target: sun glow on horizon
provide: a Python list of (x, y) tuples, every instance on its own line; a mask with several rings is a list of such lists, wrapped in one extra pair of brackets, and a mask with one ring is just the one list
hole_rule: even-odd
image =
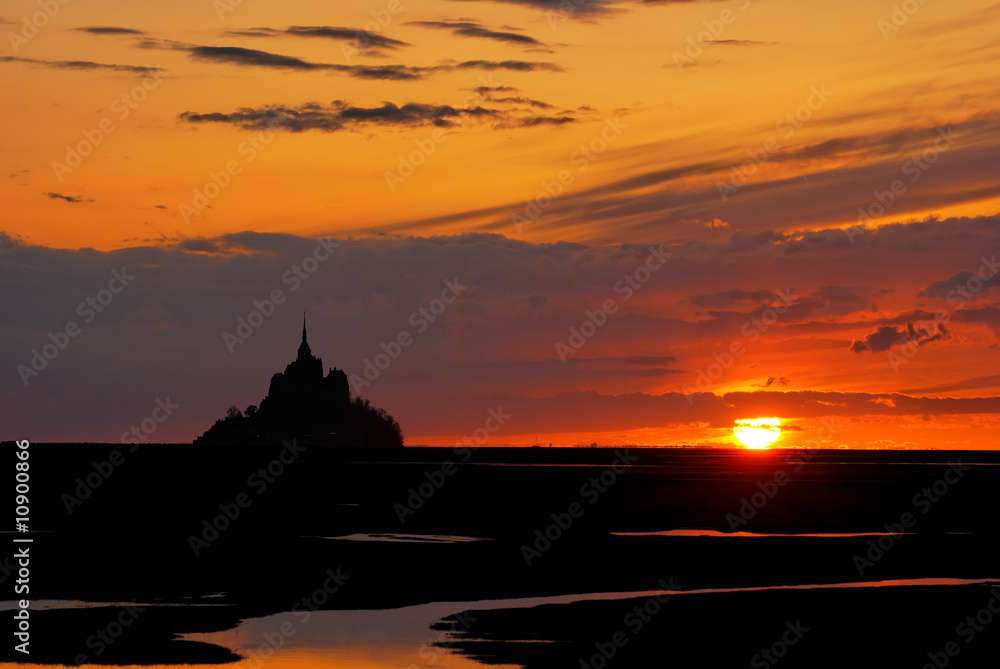
[(733, 435), (737, 441), (748, 449), (755, 450), (766, 450), (777, 441), (781, 434), (781, 419), (776, 417), (760, 417), (756, 418), (737, 419), (734, 423)]

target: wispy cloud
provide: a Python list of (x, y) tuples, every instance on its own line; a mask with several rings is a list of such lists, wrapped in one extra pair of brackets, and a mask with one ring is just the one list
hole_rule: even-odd
[[(926, 211), (952, 202), (975, 201), (998, 195), (1000, 187), (988, 178), (1000, 175), (1000, 164), (994, 159), (1000, 140), (1000, 116), (986, 114), (946, 123), (895, 128), (888, 131), (848, 133), (819, 141), (812, 141), (767, 154), (759, 165), (780, 165), (795, 175), (764, 176), (742, 187), (739, 196), (723, 201), (718, 186), (729, 182), (734, 171), (746, 168), (748, 159), (736, 152), (706, 160), (653, 167), (643, 166), (616, 179), (614, 171), (605, 183), (555, 196), (533, 224), (537, 230), (556, 232), (572, 227), (577, 235), (589, 227), (597, 240), (610, 232), (618, 238), (628, 229), (642, 232), (671, 230), (678, 237), (687, 233), (687, 220), (720, 218), (742, 221), (732, 241), (739, 244), (771, 243), (771, 239), (753, 237), (773, 223), (767, 209), (780, 202), (788, 216), (817, 223), (857, 221), (858, 204), (872, 200), (873, 184), (892, 184), (910, 158), (940, 146), (943, 138), (951, 138), (932, 169), (921, 174), (920, 182), (895, 202), (894, 213), (902, 217), (911, 212)], [(401, 223), (405, 230), (438, 229), (443, 224), (462, 222), (483, 231), (498, 232), (514, 230), (516, 218), (531, 203), (523, 201)], [(975, 186), (969, 187), (969, 175), (975, 175)], [(846, 235), (841, 234), (837, 241), (846, 242)], [(671, 212), (668, 226), (664, 212)]]
[(885, 352), (894, 347), (907, 345), (917, 347), (950, 338), (950, 333), (943, 323), (932, 324), (926, 327), (909, 323), (904, 328), (893, 326), (884, 326), (864, 338), (853, 343), (851, 349), (858, 354), (867, 351), (874, 353)]
[(88, 198), (54, 192), (48, 192), (43, 194), (50, 199), (63, 201), (72, 204), (77, 204), (94, 202), (95, 200)]
[(720, 0), (451, 0), (457, 2), (481, 2), (485, 1), (500, 2), (540, 10), (546, 12), (583, 20), (591, 20), (624, 12), (626, 6), (658, 6), (691, 4), (698, 2), (715, 2)]
[(353, 78), (383, 80), (417, 80), (440, 73), (468, 70), (531, 72), (535, 71), (564, 72), (563, 68), (554, 63), (516, 60), (503, 60), (499, 61), (483, 60), (450, 61), (431, 66), (412, 66), (400, 64), (372, 65), (353, 65), (307, 61), (301, 58), (241, 47), (192, 45), (162, 40), (145, 40), (139, 45), (145, 48), (156, 48), (186, 51), (196, 60), (240, 66), (302, 71), (327, 71), (345, 74)]
[(762, 46), (773, 45), (773, 42), (769, 42), (745, 39), (719, 39), (717, 40), (707, 40), (703, 43), (709, 46), (719, 46), (742, 47)]
[(978, 390), (986, 388), (1000, 388), (1000, 375), (995, 374), (993, 375), (981, 376), (950, 382), (916, 388), (906, 389), (899, 392), (910, 395), (933, 394), (971, 390)]
[(429, 126), (452, 127), (462, 120), (491, 121), (502, 127), (532, 127), (542, 125), (561, 125), (576, 120), (570, 116), (547, 117), (518, 115), (514, 112), (481, 106), (459, 107), (411, 102), (401, 105), (388, 102), (376, 107), (353, 106), (343, 101), (335, 101), (329, 106), (312, 103), (296, 106), (274, 105), (255, 108), (242, 108), (230, 113), (206, 113), (184, 112), (179, 119), (189, 123), (216, 123), (229, 124), (247, 130), (271, 129), (298, 132), (313, 130), (332, 132), (370, 125), (405, 127)]
[(555, 105), (550, 104), (543, 101), (520, 95), (513, 94), (518, 93), (518, 89), (508, 86), (479, 86), (472, 89), (483, 101), (495, 104), (517, 104), (526, 105), (533, 108), (546, 110), (555, 108)]
[(409, 43), (367, 30), (340, 26), (292, 26), (282, 29), (261, 27), (229, 31), (225, 35), (241, 37), (256, 37), (263, 38), (285, 36), (324, 39), (346, 42), (351, 44), (365, 55), (376, 56), (384, 56), (386, 51), (394, 50), (404, 47), (411, 46)]
[(20, 63), (62, 70), (95, 71), (109, 71), (132, 74), (149, 75), (164, 72), (162, 68), (158, 67), (100, 63), (86, 60), (49, 60), (8, 56), (0, 56), (0, 62), (13, 63)]
[(463, 20), (429, 20), (411, 21), (405, 24), (430, 29), (444, 30), (458, 36), (485, 39), (529, 47), (542, 47), (547, 45), (532, 37), (512, 30), (495, 30), (487, 28), (478, 22), (467, 19)]
[(77, 31), (95, 35), (107, 35), (144, 36), (148, 33), (141, 30), (130, 28), (114, 26), (86, 26), (77, 28)]

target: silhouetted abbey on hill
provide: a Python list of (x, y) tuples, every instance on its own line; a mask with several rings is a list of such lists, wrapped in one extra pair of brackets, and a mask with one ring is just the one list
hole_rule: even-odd
[(400, 425), (385, 411), (371, 406), (366, 399), (351, 398), (348, 377), (342, 370), (333, 368), (324, 376), (322, 359), (313, 355), (307, 340), (306, 324), (303, 320), (302, 338), (296, 359), (287, 366), (284, 372), (272, 375), (268, 392), (259, 407), (252, 405), (242, 412), (234, 406), (206, 432), (195, 440), (195, 444), (277, 444), (284, 440), (296, 439), (299, 443), (352, 447), (402, 447), (403, 441)]

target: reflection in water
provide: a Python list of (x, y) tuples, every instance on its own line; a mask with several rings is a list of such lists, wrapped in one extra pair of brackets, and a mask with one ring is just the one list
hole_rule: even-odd
[[(244, 658), (222, 666), (244, 669), (278, 669), (296, 667), (337, 667), (341, 669), (412, 669), (417, 668), (482, 669), (483, 665), (467, 656), (438, 646), (454, 639), (456, 634), (477, 629), (476, 619), (487, 611), (502, 609), (528, 609), (540, 606), (602, 601), (607, 602), (664, 596), (688, 598), (721, 593), (742, 599), (742, 594), (775, 591), (822, 591), (851, 589), (860, 590), (899, 587), (936, 587), (1000, 584), (1000, 579), (927, 578), (816, 584), (657, 590), (624, 592), (609, 592), (467, 602), (442, 602), (384, 610), (310, 611), (289, 612), (244, 620), (231, 629), (219, 632), (182, 634), (180, 638), (228, 648)], [(79, 602), (37, 601), (38, 609), (52, 609), (54, 604), (61, 604), (65, 610), (82, 614), (90, 605)], [(435, 630), (437, 624), (449, 616), (452, 623)], [(464, 648), (476, 641), (474, 632), (471, 639), (462, 638)], [(182, 617), (176, 629), (190, 628)], [(19, 664), (9, 666), (52, 666)], [(535, 643), (549, 643), (536, 637)], [(734, 605), (743, 599), (728, 600)]]
[(321, 539), (362, 542), (401, 543), (464, 543), (490, 541), (490, 539), (479, 537), (452, 535), (418, 534), (388, 533), (356, 533), (347, 535), (328, 537), (317, 537)]
[(611, 536), (628, 537), (650, 537), (654, 536), (671, 537), (707, 537), (730, 538), (771, 538), (775, 537), (804, 538), (851, 538), (911, 535), (915, 533), (869, 532), (847, 533), (760, 533), (740, 531), (728, 532), (706, 529), (677, 529), (673, 530), (629, 532), (611, 532)]
[(335, 667), (357, 669), (411, 669), (415, 667), (440, 667), (444, 669), (483, 669), (481, 664), (433, 645), (451, 638), (450, 634), (430, 629), (434, 624), (446, 617), (467, 611), (473, 619), (477, 610), (528, 608), (548, 604), (567, 604), (586, 601), (609, 601), (658, 596), (695, 596), (703, 594), (761, 592), (766, 591), (901, 587), (936, 587), (1000, 583), (1000, 579), (927, 578), (823, 584), (789, 585), (598, 593), (470, 602), (449, 602), (373, 611), (323, 611), (311, 613), (284, 613), (246, 621), (233, 630), (209, 634), (189, 634), (183, 638), (227, 646), (245, 657), (236, 667)]

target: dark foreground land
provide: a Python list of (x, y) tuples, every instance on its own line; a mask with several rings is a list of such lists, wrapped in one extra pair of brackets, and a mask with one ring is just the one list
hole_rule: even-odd
[[(32, 598), (106, 602), (99, 608), (35, 611), (32, 661), (75, 664), (90, 635), (128, 613), (127, 602), (154, 603), (91, 663), (225, 663), (239, 659), (230, 648), (176, 639), (178, 633), (230, 630), (243, 619), (291, 610), (305, 601), (317, 609), (385, 609), (436, 601), (466, 601), (605, 592), (681, 591), (917, 579), (1000, 579), (1000, 456), (988, 453), (902, 452), (535, 449), (352, 451), (289, 448), (213, 449), (180, 445), (32, 445)], [(752, 666), (923, 666), (944, 654), (945, 666), (995, 666), (1000, 647), (1000, 599), (991, 585), (900, 586), (711, 592), (490, 610), (440, 621), (443, 648), (489, 663), (544, 667)], [(676, 537), (622, 535), (679, 529), (795, 534), (883, 533), (889, 536)], [(359, 534), (454, 535), (486, 541), (377, 542), (336, 538)], [(3, 445), (0, 470), (13, 472), (13, 448)], [(4, 591), (10, 593), (10, 561), (3, 563)], [(5, 643), (0, 659), (16, 659)]]

